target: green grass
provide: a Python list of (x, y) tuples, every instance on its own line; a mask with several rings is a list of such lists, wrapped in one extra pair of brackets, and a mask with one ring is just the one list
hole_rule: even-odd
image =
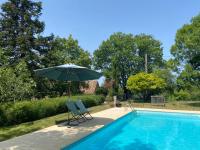
[[(164, 106), (158, 106), (152, 105), (149, 103), (141, 103), (135, 102), (132, 104), (134, 107), (147, 108), (153, 108), (166, 109), (181, 110), (199, 111), (200, 111), (200, 101), (174, 101), (175, 102), (171, 102), (165, 103), (167, 104), (163, 107)], [(123, 106), (127, 106), (127, 103), (125, 102), (123, 102)]]
[[(62, 122), (67, 121), (67, 113), (64, 113), (50, 117), (45, 118), (38, 120), (30, 122), (24, 123), (17, 125), (5, 127), (0, 127), (0, 141), (3, 141), (11, 138), (14, 137), (18, 136), (35, 131), (41, 129), (57, 124)], [(110, 105), (105, 105), (105, 104), (103, 105), (95, 106), (88, 109), (93, 113), (96, 112), (110, 108)]]

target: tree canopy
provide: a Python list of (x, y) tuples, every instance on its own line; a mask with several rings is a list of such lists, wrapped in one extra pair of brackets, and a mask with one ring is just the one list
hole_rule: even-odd
[(12, 64), (17, 64), (20, 60), (24, 59), (28, 66), (28, 67), (32, 67), (37, 65), (38, 60), (38, 54), (42, 49), (41, 45), (37, 45), (41, 42), (39, 41), (41, 37), (39, 38), (41, 32), (43, 32), (44, 28), (44, 22), (41, 22), (39, 19), (41, 12), (42, 9), (41, 2), (36, 2), (29, 0), (9, 0), (0, 6), (2, 11), (0, 17), (0, 45), (8, 59), (9, 64), (14, 65)]
[(119, 86), (123, 88), (125, 94), (127, 90), (126, 85), (127, 80), (130, 75), (135, 74), (141, 71), (144, 71), (144, 54), (146, 53), (148, 54), (149, 66), (149, 71), (152, 71), (153, 67), (159, 67), (162, 63), (162, 52), (161, 43), (153, 38), (152, 36), (143, 34), (135, 36), (135, 37), (131, 34), (127, 34), (119, 32), (111, 35), (107, 40), (102, 42), (102, 43), (99, 47), (94, 53), (94, 65), (96, 69), (100, 69), (104, 72), (105, 76), (107, 76), (114, 79), (117, 84), (119, 84)]
[(66, 38), (55, 37), (52, 43), (51, 49), (44, 54), (42, 58), (42, 62), (43, 66), (47, 67), (54, 66), (67, 63), (72, 63), (91, 68), (91, 62), (92, 64), (91, 58), (89, 52), (86, 51), (82, 49), (79, 45), (78, 40), (74, 39), (71, 34), (68, 36), (70, 37)]
[(153, 38), (151, 35), (139, 34), (134, 37), (135, 45), (136, 43), (137, 52), (141, 59), (142, 59), (141, 64), (140, 66), (142, 71), (146, 70), (145, 69), (143, 63), (144, 65), (145, 58), (145, 54), (147, 54), (147, 58), (148, 72), (151, 72), (157, 68), (163, 67), (164, 63), (163, 58), (163, 52), (162, 43), (159, 41)]
[(171, 53), (174, 57), (174, 58), (179, 64), (183, 63), (181, 62), (190, 64), (194, 69), (200, 70), (200, 30), (200, 15), (197, 16), (192, 18), (191, 23), (189, 24), (185, 24), (182, 28), (178, 30), (176, 34), (175, 43), (172, 47), (171, 49)]

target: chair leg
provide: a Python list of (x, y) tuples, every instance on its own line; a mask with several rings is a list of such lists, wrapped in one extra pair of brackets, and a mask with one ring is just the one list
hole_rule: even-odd
[(79, 123), (78, 119), (75, 115), (71, 113), (71, 117), (72, 116), (70, 120), (68, 117), (68, 123), (66, 124), (70, 125), (70, 122), (75, 121), (77, 121), (78, 125), (80, 122)]
[(93, 118), (92, 116), (89, 111), (88, 114), (89, 115), (92, 120)]
[[(94, 119), (93, 118), (89, 112), (86, 112), (84, 115), (84, 117), (88, 120)], [(88, 114), (89, 118), (85, 116), (87, 116)]]
[(85, 117), (84, 116), (80, 114), (81, 115), (77, 116), (79, 119), (79, 120), (83, 119), (82, 123), (83, 122), (86, 121)]

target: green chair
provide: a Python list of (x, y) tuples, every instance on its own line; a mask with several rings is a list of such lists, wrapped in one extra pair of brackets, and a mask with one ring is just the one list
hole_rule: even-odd
[[(83, 114), (85, 118), (91, 120), (89, 119), (93, 119), (93, 118), (90, 113), (85, 106), (81, 100), (79, 100), (75, 102), (76, 106), (78, 107), (80, 112), (82, 113), (80, 114)], [(85, 116), (89, 115), (89, 118)]]
[(68, 101), (67, 100), (66, 105), (69, 111), (70, 114), (71, 112), (72, 118), (73, 119), (69, 119), (68, 117), (68, 124), (70, 124), (70, 121), (77, 121), (79, 123), (83, 122), (79, 120), (83, 119), (85, 122), (86, 119), (83, 113), (80, 112), (77, 108), (74, 102), (70, 101)]

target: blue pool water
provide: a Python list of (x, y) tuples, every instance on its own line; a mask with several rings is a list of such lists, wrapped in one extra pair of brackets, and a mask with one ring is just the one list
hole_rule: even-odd
[(171, 113), (154, 112), (142, 111), (137, 111), (129, 114), (117, 120), (101, 129), (78, 141), (63, 149), (64, 150), (125, 150), (200, 150), (200, 115), (191, 114)]

